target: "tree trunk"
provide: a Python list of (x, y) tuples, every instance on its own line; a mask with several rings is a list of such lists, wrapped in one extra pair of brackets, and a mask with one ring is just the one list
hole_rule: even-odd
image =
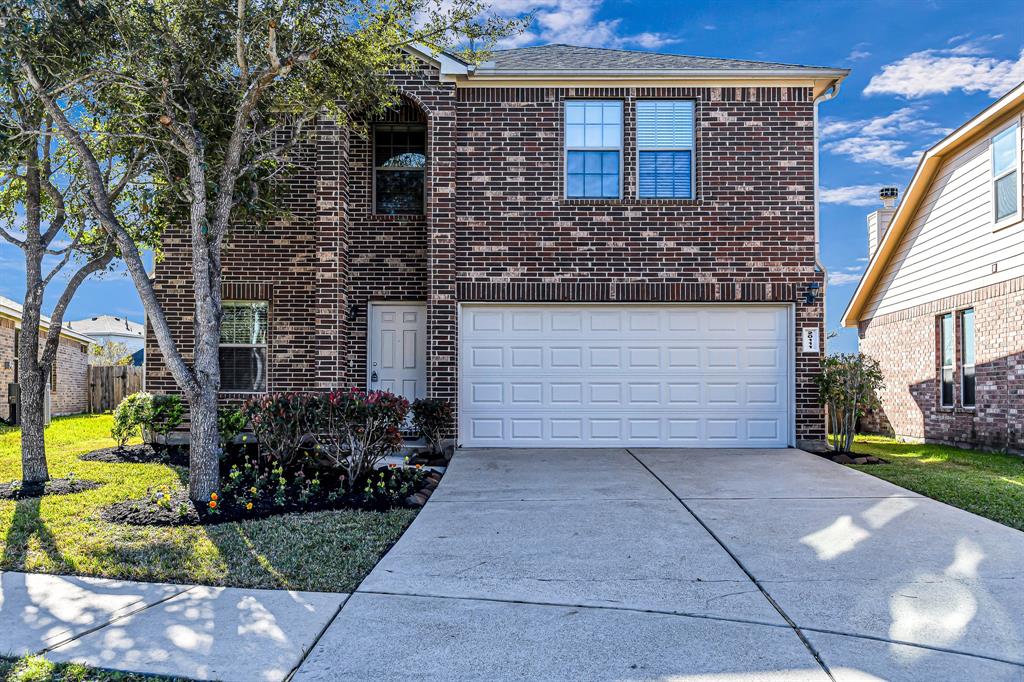
[(190, 401), (190, 413), (191, 417), (190, 434), (189, 495), (194, 502), (204, 505), (209, 502), (211, 493), (219, 491), (219, 474), (220, 444), (217, 420), (217, 391), (205, 390), (198, 399)]
[[(38, 354), (38, 324), (32, 325), (30, 320), (29, 326), (23, 326), (19, 336), (19, 388), (21, 395), (21, 437), (22, 459), (22, 481), (26, 484), (42, 484), (49, 480), (44, 440), (45, 417), (44, 406), (46, 387), (45, 375), (39, 365)], [(29, 313), (28, 318), (37, 317)]]

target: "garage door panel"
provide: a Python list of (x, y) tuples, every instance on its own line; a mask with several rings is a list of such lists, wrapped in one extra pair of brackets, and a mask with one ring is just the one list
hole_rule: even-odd
[(691, 305), (665, 306), (616, 305), (610, 306), (494, 306), (464, 305), (460, 327), (460, 441), (465, 445), (536, 445), (550, 443), (590, 446), (635, 444), (678, 446), (785, 446), (789, 439), (789, 314), (785, 307)]

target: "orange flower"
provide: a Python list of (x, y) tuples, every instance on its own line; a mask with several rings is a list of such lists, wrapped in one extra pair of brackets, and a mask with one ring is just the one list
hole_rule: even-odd
[(214, 501), (218, 500), (218, 495), (216, 492), (212, 492), (210, 496), (210, 499)]
[(217, 507), (217, 503), (215, 500), (211, 500), (208, 505), (210, 507), (208, 508), (214, 509)]
[(246, 508), (248, 510), (252, 510), (253, 506), (253, 504), (254, 503), (251, 502), (247, 503)]

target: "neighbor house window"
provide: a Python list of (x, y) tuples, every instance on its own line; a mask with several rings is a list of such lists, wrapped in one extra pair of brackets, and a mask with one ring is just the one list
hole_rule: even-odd
[(425, 194), (426, 147), (426, 127), (421, 124), (379, 124), (374, 126), (374, 162), (375, 212), (379, 214), (403, 214), (420, 215), (424, 214)]
[(953, 387), (955, 339), (954, 332), (954, 322), (952, 314), (945, 314), (940, 319), (940, 340), (941, 368), (940, 373), (941, 393), (940, 398), (942, 406), (952, 407), (954, 403), (954, 392)]
[(637, 143), (639, 159), (638, 168), (638, 197), (643, 198), (667, 198), (688, 199), (693, 197), (694, 102), (687, 100), (646, 100), (637, 102)]
[(267, 340), (268, 304), (264, 301), (224, 301), (219, 352), (221, 377), (221, 390), (227, 392), (264, 392), (267, 385)]
[(622, 110), (622, 101), (571, 100), (565, 102), (566, 174), (566, 196), (570, 198), (619, 198), (621, 194)]
[(966, 309), (961, 314), (961, 404), (965, 407), (974, 407), (976, 403), (975, 349), (975, 317), (973, 309)]
[(994, 219), (997, 224), (1002, 222), (1009, 221), (1019, 216), (1021, 193), (1019, 168), (1020, 164), (1019, 125), (1015, 124), (996, 135), (992, 140), (992, 187), (994, 211)]

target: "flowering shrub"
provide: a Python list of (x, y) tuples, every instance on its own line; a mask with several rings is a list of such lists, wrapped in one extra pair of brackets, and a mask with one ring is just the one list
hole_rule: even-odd
[(447, 401), (437, 398), (423, 398), (415, 401), (412, 405), (412, 421), (413, 425), (423, 437), (434, 455), (440, 455), (440, 444), (445, 435), (451, 431), (454, 419), (452, 408)]
[(356, 388), (330, 392), (324, 401), (320, 421), (321, 438), (328, 447), (320, 449), (333, 464), (341, 468), (345, 473), (347, 484), (353, 486), (364, 480), (384, 457), (398, 451), (403, 443), (400, 428), (409, 413), (409, 404), (406, 399), (385, 391), (375, 391), (368, 393)]
[(272, 461), (287, 465), (291, 464), (300, 452), (314, 447), (324, 399), (320, 393), (269, 393), (258, 396), (254, 396), (244, 403), (242, 411), (251, 424), (260, 445), (261, 452)]
[(125, 447), (132, 436), (140, 433), (144, 440), (151, 445), (155, 442), (155, 435), (166, 435), (182, 423), (184, 408), (180, 397), (175, 395), (155, 395), (144, 392), (137, 392), (124, 398), (114, 412), (114, 422), (111, 433), (119, 447)]

